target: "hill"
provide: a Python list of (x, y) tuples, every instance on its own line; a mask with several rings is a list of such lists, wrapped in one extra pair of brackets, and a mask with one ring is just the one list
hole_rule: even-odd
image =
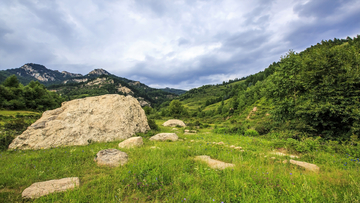
[(152, 88), (138, 81), (130, 80), (126, 78), (116, 76), (103, 69), (95, 69), (85, 75), (71, 73), (64, 71), (60, 72), (49, 69), (42, 65), (38, 64), (28, 63), (19, 68), (12, 69), (8, 69), (4, 71), (0, 71), (0, 83), (4, 82), (6, 78), (13, 74), (14, 74), (23, 85), (29, 84), (32, 80), (40, 82), (42, 84), (46, 85), (49, 90), (61, 94), (64, 98), (68, 100), (90, 96), (97, 96), (103, 94), (109, 94), (114, 93), (118, 94), (131, 95), (138, 99), (142, 106), (156, 106), (167, 100), (175, 98), (178, 95), (186, 91), (167, 88), (164, 90)]
[[(237, 81), (231, 81), (216, 85), (206, 85), (199, 88), (192, 89), (178, 97), (187, 111), (189, 118), (207, 123), (219, 123), (227, 129), (233, 128), (250, 128), (255, 129), (261, 134), (266, 134), (272, 131), (290, 131), (289, 137), (297, 139), (304, 137), (319, 137), (329, 140), (345, 141), (357, 137), (360, 132), (359, 113), (358, 109), (360, 97), (360, 66), (360, 36), (352, 38), (328, 40), (314, 45), (299, 53), (291, 51), (279, 61), (272, 64), (265, 70)], [(167, 107), (168, 103), (164, 103), (161, 115), (170, 115)]]

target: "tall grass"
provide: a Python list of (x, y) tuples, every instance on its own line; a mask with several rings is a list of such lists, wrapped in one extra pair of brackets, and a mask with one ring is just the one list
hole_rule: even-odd
[[(177, 134), (185, 141), (169, 142), (154, 142), (144, 139), (144, 147), (129, 149), (120, 149), (128, 154), (130, 160), (126, 165), (114, 168), (97, 166), (93, 160), (97, 152), (103, 149), (116, 148), (119, 142), (103, 143), (94, 143), (87, 146), (66, 147), (41, 150), (23, 150), (6, 151), (0, 152), (0, 202), (22, 202), (21, 193), (25, 188), (36, 182), (78, 176), (82, 185), (74, 190), (61, 193), (51, 194), (32, 201), (35, 202), (358, 202), (360, 198), (359, 175), (359, 159), (348, 154), (334, 154), (323, 151), (314, 151), (302, 154), (300, 160), (317, 164), (320, 168), (319, 174), (309, 172), (288, 163), (281, 163), (288, 157), (277, 157), (273, 160), (268, 152), (273, 151), (273, 142), (265, 139), (232, 135), (215, 134), (204, 129), (198, 135), (183, 135), (180, 129)], [(236, 167), (223, 170), (215, 170), (210, 168), (203, 162), (193, 160), (196, 155), (208, 155), (215, 159), (235, 164)], [(241, 146), (246, 151), (242, 152), (230, 148), (229, 145)], [(161, 127), (161, 131), (170, 132), (172, 128)], [(211, 143), (223, 141), (226, 145), (216, 145)], [(159, 149), (149, 148), (153, 146)]]

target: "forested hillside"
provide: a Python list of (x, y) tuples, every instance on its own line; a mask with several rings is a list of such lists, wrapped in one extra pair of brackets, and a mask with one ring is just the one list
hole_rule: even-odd
[[(303, 136), (319, 136), (328, 140), (349, 140), (351, 136), (359, 136), (360, 119), (359, 103), (360, 93), (360, 77), (359, 73), (360, 55), (360, 37), (329, 40), (314, 45), (299, 53), (290, 51), (277, 62), (275, 62), (263, 71), (245, 78), (232, 80), (219, 85), (207, 85), (193, 89), (182, 95), (179, 100), (188, 111), (189, 118), (199, 119), (205, 122), (215, 122), (214, 117), (218, 120), (228, 120), (231, 124), (256, 129), (263, 134), (271, 131), (288, 130), (294, 131), (294, 137)], [(170, 115), (164, 104), (161, 115)]]

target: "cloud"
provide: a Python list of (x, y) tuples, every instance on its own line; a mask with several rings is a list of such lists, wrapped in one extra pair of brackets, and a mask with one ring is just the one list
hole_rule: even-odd
[(289, 49), (300, 51), (323, 40), (357, 35), (360, 30), (359, 14), (360, 5), (357, 1), (293, 0), (288, 1), (282, 0), (259, 0), (250, 2), (231, 0), (218, 1), (212, 0), (184, 0), (168, 1), (164, 0), (104, 1), (74, 1), (68, 0), (40, 1), (31, 0), (27, 1), (0, 1), (0, 69), (19, 67), (28, 62), (40, 63), (51, 69), (86, 74), (95, 68), (103, 68), (118, 76), (140, 81), (154, 87), (171, 87), (188, 89), (206, 84), (222, 83), (222, 81), (241, 77), (261, 71), (274, 61), (278, 61)]

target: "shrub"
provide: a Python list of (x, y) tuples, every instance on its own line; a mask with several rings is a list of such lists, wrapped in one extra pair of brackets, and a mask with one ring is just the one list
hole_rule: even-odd
[(159, 130), (159, 126), (157, 125), (153, 119), (148, 119), (148, 124), (150, 128), (150, 129), (158, 131)]
[(259, 134), (256, 130), (250, 129), (249, 129), (245, 131), (245, 136), (259, 136)]

